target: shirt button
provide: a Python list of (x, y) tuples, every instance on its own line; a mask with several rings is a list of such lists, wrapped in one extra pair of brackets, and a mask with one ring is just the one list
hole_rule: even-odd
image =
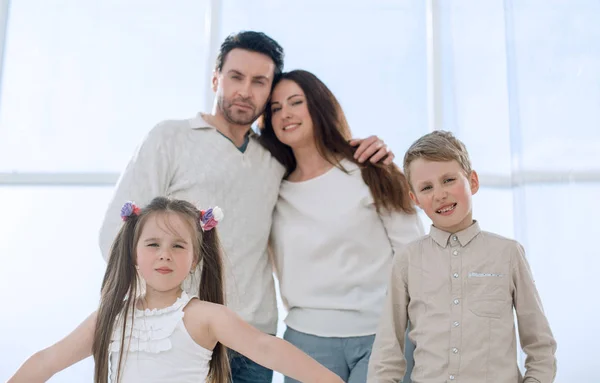
[(454, 273), (453, 276), (454, 278), (458, 278), (459, 276), (459, 274), (458, 273)]
[(454, 327), (458, 327), (459, 326), (459, 322), (457, 321), (456, 320), (453, 324)]
[(450, 375), (449, 378), (450, 380), (454, 380), (455, 379), (454, 375)]
[(452, 351), (454, 354), (457, 354), (459, 350), (457, 348), (453, 348)]
[(453, 253), (454, 256), (457, 256), (458, 255), (458, 251), (456, 250), (454, 250)]
[(452, 236), (452, 240), (455, 241), (457, 240), (457, 236), (453, 235), (455, 236)]
[(460, 299), (454, 299), (453, 303), (456, 305), (458, 305), (460, 301), (458, 300)]

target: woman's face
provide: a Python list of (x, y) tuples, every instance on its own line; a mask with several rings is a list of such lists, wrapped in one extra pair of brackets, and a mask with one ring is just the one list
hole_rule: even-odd
[(273, 91), (270, 106), (272, 115), (271, 121), (275, 134), (280, 141), (294, 149), (310, 146), (315, 146), (313, 122), (308, 109), (305, 95), (299, 85), (294, 81), (285, 79), (279, 82), (275, 87)]

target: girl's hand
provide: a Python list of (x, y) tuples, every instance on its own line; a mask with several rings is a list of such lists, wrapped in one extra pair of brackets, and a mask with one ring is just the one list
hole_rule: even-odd
[[(204, 344), (219, 342), (225, 346), (245, 356), (264, 367), (280, 372), (284, 375), (305, 383), (339, 383), (343, 382), (337, 375), (327, 369), (312, 358), (285, 340), (263, 333), (247, 323), (225, 306), (206, 302), (199, 302), (199, 304), (190, 304), (186, 309), (186, 328), (191, 329), (191, 334), (197, 343)], [(208, 327), (208, 331), (201, 334), (200, 329)], [(195, 329), (199, 329), (197, 334)]]
[(45, 382), (58, 372), (84, 359), (92, 354), (92, 347), (94, 334), (96, 323), (96, 312), (94, 312), (72, 332), (66, 337), (52, 346), (36, 353), (28, 359), (7, 383), (37, 383)]

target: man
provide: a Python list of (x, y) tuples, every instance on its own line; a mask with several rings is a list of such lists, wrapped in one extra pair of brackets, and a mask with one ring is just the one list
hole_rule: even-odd
[[(194, 202), (201, 208), (218, 205), (223, 209), (226, 218), (218, 225), (226, 258), (227, 305), (249, 323), (266, 333), (275, 334), (277, 329), (277, 310), (272, 269), (267, 253), (272, 211), (275, 205), (284, 169), (258, 142), (250, 126), (263, 112), (271, 92), (273, 80), (283, 69), (283, 49), (276, 41), (260, 32), (242, 32), (228, 37), (221, 46), (212, 80), (212, 87), (216, 94), (212, 114), (200, 114), (193, 119), (164, 121), (151, 130), (134, 155), (120, 178), (106, 214), (100, 233), (100, 244), (104, 259), (108, 257), (110, 245), (119, 227), (119, 210), (124, 202), (131, 199), (142, 206), (156, 196), (169, 196)], [(238, 354), (231, 354), (231, 366), (234, 383), (257, 382), (271, 382), (273, 372)], [(377, 137), (370, 137), (360, 143), (357, 153), (362, 160), (378, 161), (385, 157), (386, 164), (394, 159)]]

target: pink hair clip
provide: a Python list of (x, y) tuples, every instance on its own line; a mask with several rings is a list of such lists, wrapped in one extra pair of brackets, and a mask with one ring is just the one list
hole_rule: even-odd
[(200, 225), (203, 231), (208, 231), (212, 229), (217, 226), (218, 222), (219, 222), (223, 219), (224, 215), (221, 209), (217, 206), (213, 207), (215, 208), (210, 208), (206, 211), (202, 210), (200, 212)]
[(132, 215), (139, 215), (139, 214), (141, 210), (134, 202), (129, 201), (125, 203), (121, 209), (121, 211), (120, 215), (123, 221), (127, 221), (128, 218)]

